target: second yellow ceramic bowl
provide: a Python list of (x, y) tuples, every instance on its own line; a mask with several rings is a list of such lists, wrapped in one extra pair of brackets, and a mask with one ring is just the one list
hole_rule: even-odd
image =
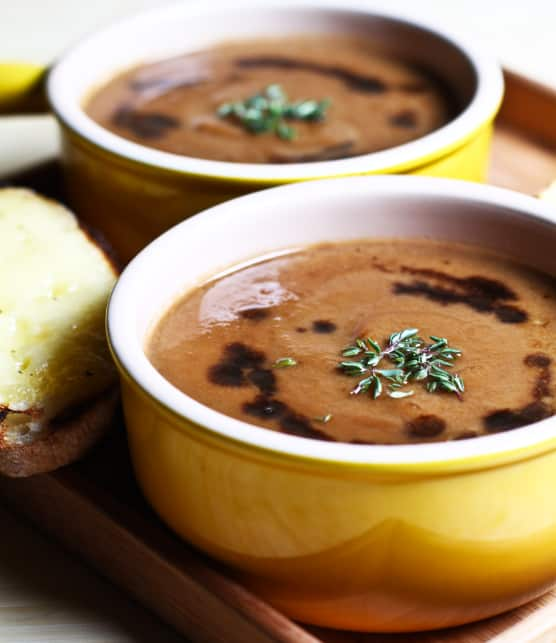
[(406, 631), (443, 627), (480, 619), (517, 606), (542, 593), (556, 582), (556, 417), (505, 433), (455, 442), (397, 446), (368, 446), (322, 442), (274, 432), (227, 417), (182, 394), (158, 373), (145, 356), (144, 345), (151, 327), (178, 296), (216, 273), (257, 256), (317, 242), (374, 237), (429, 237), (477, 244), (510, 255), (515, 259), (556, 276), (556, 225), (548, 206), (516, 193), (463, 182), (413, 177), (372, 177), (315, 181), (263, 191), (220, 205), (177, 226), (152, 243), (129, 264), (115, 288), (108, 311), (109, 340), (121, 374), (124, 408), (132, 458), (139, 484), (157, 513), (182, 537), (231, 566), (249, 587), (292, 617), (310, 623), (353, 630)]
[[(181, 3), (141, 14), (95, 34), (71, 50), (53, 67), (48, 79), (48, 99), (62, 127), (63, 155), (70, 201), (77, 212), (105, 234), (125, 261), (162, 231), (194, 213), (232, 197), (277, 184), (325, 177), (385, 173), (411, 173), (480, 181), (484, 180), (493, 118), (501, 102), (503, 83), (500, 69), (492, 59), (458, 37), (422, 22), (387, 12), (371, 10), (364, 2), (297, 0), (261, 4), (255, 0), (240, 0), (234, 3)], [(382, 50), (430, 70), (451, 87), (461, 106), (461, 112), (449, 124), (418, 140), (380, 152), (342, 160), (288, 165), (249, 164), (209, 161), (166, 153), (125, 140), (98, 125), (85, 114), (82, 104), (90, 92), (119, 71), (131, 66), (210, 46), (224, 40), (294, 34), (351, 32), (372, 41)]]

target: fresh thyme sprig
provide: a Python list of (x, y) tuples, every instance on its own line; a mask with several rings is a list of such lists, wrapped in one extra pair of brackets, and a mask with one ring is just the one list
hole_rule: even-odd
[[(389, 335), (387, 347), (383, 349), (373, 338), (357, 339), (354, 344), (345, 348), (342, 353), (342, 357), (358, 357), (357, 360), (342, 361), (337, 366), (348, 375), (364, 377), (351, 392), (355, 395), (369, 391), (374, 399), (380, 397), (386, 385), (388, 396), (397, 399), (413, 395), (414, 390), (401, 390), (411, 381), (423, 381), (428, 392), (442, 391), (453, 392), (460, 400), (464, 391), (464, 382), (460, 375), (444, 370), (453, 366), (453, 360), (462, 355), (460, 350), (449, 346), (447, 339), (434, 336), (430, 336), (432, 343), (428, 344), (418, 336), (418, 329), (410, 328)], [(394, 368), (376, 368), (385, 357), (392, 362)]]
[(288, 120), (315, 121), (323, 120), (330, 105), (330, 99), (316, 100), (302, 100), (291, 103), (279, 83), (267, 86), (261, 93), (252, 96), (244, 101), (228, 102), (219, 106), (216, 113), (222, 118), (231, 118), (237, 121), (248, 131), (254, 133), (273, 132), (283, 140), (291, 140), (295, 138), (297, 133), (294, 127), (288, 124)]

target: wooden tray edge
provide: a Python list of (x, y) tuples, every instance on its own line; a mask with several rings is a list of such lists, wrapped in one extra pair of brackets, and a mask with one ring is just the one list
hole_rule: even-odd
[[(316, 638), (223, 574), (211, 568), (203, 560), (186, 562), (179, 568), (173, 565), (171, 551), (177, 546), (170, 534), (164, 539), (157, 530), (157, 540), (163, 552), (149, 546), (148, 536), (153, 527), (139, 514), (115, 503), (104, 491), (94, 488), (74, 470), (63, 471), (24, 479), (0, 479), (0, 495), (12, 512), (28, 520), (76, 554), (117, 585), (124, 588), (136, 599), (193, 641), (232, 643), (320, 643)], [(185, 553), (192, 559), (191, 549), (179, 542)], [(175, 598), (188, 591), (187, 602)], [(86, 494), (82, 493), (85, 485), (91, 487)], [(145, 540), (138, 533), (148, 535)]]
[(505, 88), (505, 94), (500, 112), (498, 116), (498, 121), (519, 130), (526, 132), (529, 137), (544, 146), (556, 149), (556, 90), (512, 71), (504, 70)]

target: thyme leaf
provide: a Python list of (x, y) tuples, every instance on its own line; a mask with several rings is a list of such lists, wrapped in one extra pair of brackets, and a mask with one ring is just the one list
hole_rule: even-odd
[(215, 112), (221, 118), (229, 118), (239, 123), (249, 132), (256, 134), (271, 132), (283, 140), (292, 141), (297, 135), (296, 129), (287, 122), (293, 120), (315, 122), (323, 120), (331, 103), (330, 99), (316, 100), (302, 100), (294, 102), (290, 102), (285, 92), (279, 84), (271, 84), (261, 92), (250, 97), (243, 101), (227, 102), (220, 105)]
[[(410, 328), (390, 334), (384, 350), (373, 338), (357, 338), (353, 345), (347, 346), (341, 353), (342, 357), (357, 358), (339, 362), (338, 366), (346, 375), (363, 377), (351, 392), (355, 396), (369, 391), (373, 399), (380, 397), (386, 385), (388, 395), (396, 400), (413, 395), (414, 390), (400, 390), (411, 381), (422, 381), (429, 393), (444, 391), (453, 393), (461, 400), (465, 388), (463, 378), (458, 374), (454, 374), (444, 369), (453, 367), (453, 361), (462, 355), (462, 350), (448, 346), (448, 339), (431, 335), (429, 344), (419, 336), (417, 328)], [(394, 368), (376, 368), (383, 359), (388, 359)]]
[(333, 417), (332, 413), (327, 413), (327, 414), (313, 418), (314, 421), (316, 421), (327, 424)]
[(297, 361), (294, 358), (290, 357), (284, 357), (278, 359), (273, 363), (272, 367), (275, 368), (288, 368), (297, 365)]

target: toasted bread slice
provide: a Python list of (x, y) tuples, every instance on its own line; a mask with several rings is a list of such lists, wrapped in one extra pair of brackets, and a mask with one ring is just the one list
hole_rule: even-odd
[(0, 254), (2, 266), (0, 273), (0, 473), (12, 476), (25, 476), (54, 469), (77, 458), (95, 442), (109, 425), (116, 405), (116, 374), (107, 346), (104, 324), (106, 302), (116, 278), (116, 270), (107, 256), (80, 227), (75, 217), (62, 206), (26, 190), (8, 188), (0, 190)]

